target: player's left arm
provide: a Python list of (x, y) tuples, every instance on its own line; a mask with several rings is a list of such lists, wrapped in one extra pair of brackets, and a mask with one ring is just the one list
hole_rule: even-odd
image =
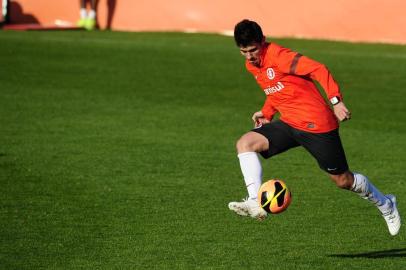
[(296, 67), (291, 68), (293, 73), (302, 76), (308, 76), (312, 79), (318, 81), (326, 93), (327, 97), (330, 101), (334, 100), (333, 106), (333, 110), (335, 115), (339, 121), (343, 121), (351, 119), (351, 113), (345, 105), (343, 101), (343, 98), (338, 85), (331, 73), (325, 65), (318, 62), (305, 56), (298, 55), (297, 60)]
[(289, 50), (286, 50), (279, 55), (281, 60), (282, 58), (281, 65), (285, 72), (296, 75), (309, 77), (314, 80), (318, 81), (326, 93), (329, 100), (336, 99), (338, 100), (338, 103), (333, 105), (333, 109), (335, 114), (339, 121), (343, 121), (347, 120), (351, 118), (351, 114), (343, 102), (342, 94), (337, 83), (328, 69), (325, 65), (314, 60), (310, 58)]
[(351, 112), (350, 112), (342, 101), (341, 101), (335, 105), (333, 105), (333, 108), (335, 116), (337, 117), (339, 121), (343, 121), (351, 119)]

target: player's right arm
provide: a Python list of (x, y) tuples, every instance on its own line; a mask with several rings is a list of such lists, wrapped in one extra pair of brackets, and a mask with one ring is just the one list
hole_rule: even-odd
[(266, 118), (265, 118), (263, 113), (262, 111), (258, 111), (253, 114), (252, 119), (254, 123), (254, 127), (257, 128), (262, 126), (262, 125), (270, 122), (271, 121)]
[(270, 97), (267, 97), (267, 98), (261, 110), (262, 111), (255, 112), (252, 117), (252, 119), (254, 123), (254, 127), (259, 127), (263, 125), (264, 124), (269, 123), (272, 119), (276, 111), (273, 106), (272, 107)]

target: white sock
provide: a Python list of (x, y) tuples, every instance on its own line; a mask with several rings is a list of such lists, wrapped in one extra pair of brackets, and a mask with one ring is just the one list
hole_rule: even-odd
[(80, 11), (80, 18), (83, 19), (87, 18), (87, 10), (85, 8), (81, 8)]
[(382, 214), (388, 213), (391, 209), (392, 205), (391, 201), (385, 196), (369, 181), (367, 177), (361, 174), (354, 172), (354, 181), (353, 185), (351, 189), (354, 192), (359, 194), (362, 198), (366, 199), (375, 204)]
[(90, 10), (88, 14), (88, 19), (95, 19), (96, 17), (96, 11), (94, 10)]
[(249, 199), (257, 199), (257, 195), (262, 182), (262, 167), (256, 152), (246, 152), (238, 155), (240, 163), (241, 170), (243, 174), (247, 189), (249, 197)]

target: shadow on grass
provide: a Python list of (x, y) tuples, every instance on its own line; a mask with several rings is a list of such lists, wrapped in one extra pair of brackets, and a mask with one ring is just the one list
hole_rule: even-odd
[(328, 255), (329, 257), (344, 258), (370, 258), (375, 259), (379, 258), (398, 257), (406, 257), (406, 248), (401, 248), (403, 249), (394, 249), (379, 251), (367, 252), (363, 253), (349, 254), (334, 254)]

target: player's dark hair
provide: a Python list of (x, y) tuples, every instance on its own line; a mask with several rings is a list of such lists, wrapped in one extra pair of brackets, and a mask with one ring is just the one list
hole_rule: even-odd
[(248, 20), (249, 19), (244, 19), (235, 25), (234, 32), (234, 38), (237, 46), (240, 47), (246, 47), (251, 45), (254, 43), (261, 43), (263, 40), (264, 36), (261, 28), (256, 22)]

